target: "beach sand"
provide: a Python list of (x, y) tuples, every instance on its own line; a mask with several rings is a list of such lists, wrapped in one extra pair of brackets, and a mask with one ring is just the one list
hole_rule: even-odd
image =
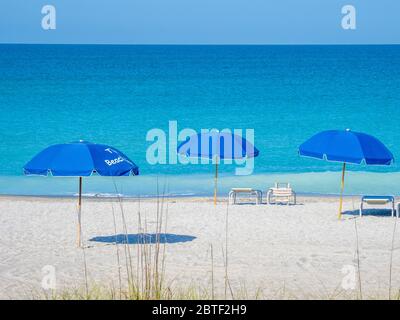
[[(198, 287), (210, 292), (213, 278), (216, 295), (223, 299), (225, 294), (225, 250), (227, 246), (228, 267), (227, 271), (230, 285), (235, 298), (262, 298), (270, 299), (291, 298), (323, 299), (356, 298), (359, 293), (358, 279), (361, 279), (361, 291), (364, 298), (388, 298), (392, 239), (395, 220), (388, 211), (370, 211), (362, 218), (357, 217), (359, 197), (346, 198), (344, 204), (345, 213), (341, 222), (337, 219), (338, 197), (299, 197), (297, 206), (244, 204), (228, 206), (222, 199), (215, 207), (209, 198), (172, 198), (163, 200), (162, 205), (154, 199), (141, 200), (123, 199), (122, 204), (128, 233), (133, 241), (138, 233), (138, 211), (149, 233), (156, 233), (157, 206), (163, 214), (162, 233), (168, 233), (165, 249), (166, 283), (174, 288)], [(36, 298), (46, 292), (42, 287), (43, 276), (54, 267), (56, 278), (56, 291), (61, 292), (67, 288), (82, 288), (85, 284), (83, 252), (85, 254), (89, 286), (100, 284), (118, 286), (118, 273), (117, 250), (120, 257), (121, 275), (126, 278), (126, 246), (112, 244), (112, 238), (115, 233), (113, 219), (113, 209), (116, 217), (117, 233), (124, 233), (119, 199), (84, 199), (82, 218), (84, 244), (88, 246), (83, 250), (76, 247), (76, 199), (61, 198), (0, 197), (0, 299)], [(400, 225), (394, 243), (392, 275), (392, 294), (397, 293), (400, 287)], [(137, 266), (137, 244), (133, 243), (128, 246), (135, 271)], [(89, 241), (94, 237), (108, 237), (103, 239), (110, 242)], [(357, 256), (356, 226), (358, 231), (359, 260)], [(214, 251), (211, 260), (211, 246)], [(232, 295), (228, 289), (228, 299)]]

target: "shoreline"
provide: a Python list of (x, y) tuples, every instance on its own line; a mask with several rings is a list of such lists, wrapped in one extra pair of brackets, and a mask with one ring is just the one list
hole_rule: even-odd
[[(113, 179), (105, 177), (93, 177), (84, 180), (83, 197), (88, 198), (113, 198), (117, 194), (126, 199), (138, 197), (145, 198), (154, 198), (163, 193), (171, 198), (202, 197), (208, 197), (213, 195), (214, 183), (212, 175), (197, 174), (199, 175), (181, 174), (183, 175), (163, 175), (157, 176), (145, 175), (129, 178), (124, 177)], [(300, 196), (313, 196), (334, 197), (339, 195), (340, 187), (340, 173), (327, 171), (322, 173), (270, 174), (256, 174), (249, 176), (221, 176), (218, 182), (218, 194), (225, 198), (232, 187), (250, 187), (265, 192), (277, 182), (289, 182), (296, 193)], [(0, 196), (38, 196), (63, 198), (76, 196), (78, 191), (77, 178), (55, 178), (18, 176), (12, 177), (0, 176)], [(345, 196), (376, 195), (400, 195), (400, 186), (397, 182), (400, 178), (400, 173), (375, 173), (367, 172), (363, 173), (351, 171), (346, 174)]]
[[(187, 201), (192, 201), (213, 202), (213, 195), (203, 196), (205, 195), (190, 195), (186, 196), (182, 195), (164, 195), (156, 196), (152, 195), (148, 196), (92, 196), (82, 195), (82, 199), (86, 201), (109, 201), (121, 199), (121, 200), (134, 202), (141, 201), (157, 201), (157, 199)], [(63, 196), (57, 195), (14, 195), (0, 194), (0, 200), (50, 200), (54, 201), (59, 200), (67, 200), (76, 201), (79, 195), (67, 195)], [(329, 200), (339, 200), (340, 196), (339, 194), (325, 194), (303, 193), (297, 193), (297, 199), (316, 200), (324, 201)], [(353, 194), (355, 195), (343, 195), (343, 199), (344, 201), (364, 196), (363, 195)], [(218, 196), (218, 203), (222, 203), (227, 202), (228, 196)], [(263, 201), (262, 205), (266, 204), (264, 193), (263, 196)], [(395, 201), (400, 200), (400, 196), (395, 196)], [(248, 197), (243, 197), (244, 200), (251, 199)]]

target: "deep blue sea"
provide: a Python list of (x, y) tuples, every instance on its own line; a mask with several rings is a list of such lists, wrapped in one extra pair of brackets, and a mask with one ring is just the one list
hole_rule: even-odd
[[(152, 142), (146, 141), (146, 134), (153, 128), (163, 129), (168, 135), (168, 121), (177, 121), (178, 129), (254, 129), (256, 146), (260, 151), (260, 156), (255, 159), (254, 175), (240, 177), (234, 175), (235, 165), (221, 165), (221, 195), (233, 186), (246, 186), (266, 189), (275, 181), (290, 181), (299, 192), (326, 193), (338, 193), (341, 167), (339, 164), (298, 157), (297, 147), (313, 134), (326, 129), (350, 129), (371, 134), (379, 138), (400, 161), (400, 46), (126, 46), (96, 45), (0, 45), (0, 194), (71, 195), (76, 193), (76, 179), (22, 177), (22, 166), (40, 150), (52, 144), (82, 140), (112, 145), (127, 154), (140, 168), (141, 177), (115, 178), (118, 193), (129, 195), (152, 195), (163, 190), (171, 194), (204, 195), (212, 193), (213, 165), (149, 164), (146, 159), (146, 151)], [(390, 167), (349, 166), (347, 194), (382, 193), (400, 194), (400, 166), (396, 163)], [(85, 194), (106, 194), (115, 192), (113, 179), (95, 177), (86, 179)]]

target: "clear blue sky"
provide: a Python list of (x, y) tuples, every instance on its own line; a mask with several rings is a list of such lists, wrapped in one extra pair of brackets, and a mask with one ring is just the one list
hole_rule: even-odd
[[(229, 0), (7, 0), (0, 0), (0, 43), (105, 43), (128, 44), (305, 44), (355, 43), (400, 44), (400, 0)], [(347, 4), (355, 5), (357, 12), (357, 30), (342, 30), (341, 25), (341, 7)], [(47, 4), (55, 5), (57, 12), (57, 29), (45, 31), (41, 26), (41, 7)]]

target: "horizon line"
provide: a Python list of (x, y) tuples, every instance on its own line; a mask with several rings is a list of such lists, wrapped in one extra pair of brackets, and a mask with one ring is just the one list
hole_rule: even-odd
[(99, 46), (399, 46), (400, 43), (292, 43), (294, 44), (286, 43), (222, 43), (224, 44), (216, 43), (52, 43), (30, 42), (0, 42), (0, 45), (67, 45), (76, 45)]

